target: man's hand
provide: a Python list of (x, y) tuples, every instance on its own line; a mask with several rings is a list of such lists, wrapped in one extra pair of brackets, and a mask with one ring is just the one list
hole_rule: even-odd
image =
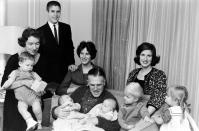
[(61, 106), (63, 105), (59, 106), (54, 110), (55, 115), (59, 118), (66, 118), (70, 113), (70, 109), (69, 108), (65, 108), (65, 106)]

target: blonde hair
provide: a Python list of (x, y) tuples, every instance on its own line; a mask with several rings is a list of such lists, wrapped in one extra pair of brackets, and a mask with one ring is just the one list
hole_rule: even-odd
[(171, 96), (172, 100), (177, 101), (178, 105), (182, 108), (183, 114), (183, 120), (185, 116), (184, 111), (185, 113), (185, 109), (188, 109), (189, 111), (188, 106), (190, 106), (190, 104), (187, 104), (188, 94), (188, 92), (185, 86), (177, 85), (173, 85), (175, 86), (171, 86), (168, 90), (168, 94)]
[(140, 84), (136, 82), (131, 82), (126, 85), (126, 89), (128, 90), (130, 94), (138, 98), (140, 98), (144, 95), (143, 90)]

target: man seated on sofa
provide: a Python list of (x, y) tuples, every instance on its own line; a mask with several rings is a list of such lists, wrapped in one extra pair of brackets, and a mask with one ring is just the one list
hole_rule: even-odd
[[(80, 87), (71, 94), (71, 97), (75, 103), (79, 103), (81, 106), (80, 112), (83, 113), (87, 113), (96, 105), (103, 102), (104, 100), (109, 98), (113, 99), (117, 101), (115, 97), (109, 92), (105, 89), (107, 88), (106, 83), (106, 77), (104, 72), (102, 68), (98, 67), (93, 67), (88, 73), (88, 83), (86, 86), (82, 86)], [(105, 130), (114, 131), (118, 131), (121, 129), (117, 120), (113, 121), (107, 120), (101, 117), (97, 116), (97, 117), (90, 118), (90, 121), (94, 122), (96, 125), (96, 126), (101, 128)], [(64, 117), (68, 115), (68, 111), (63, 108), (62, 106), (58, 106), (58, 107), (53, 108), (52, 112), (54, 118), (60, 117)], [(118, 103), (116, 109), (118, 110)]]

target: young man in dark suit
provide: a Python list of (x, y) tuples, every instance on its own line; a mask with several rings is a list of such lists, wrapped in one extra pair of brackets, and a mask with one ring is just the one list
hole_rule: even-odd
[(74, 62), (75, 64), (74, 55), (74, 49), (72, 39), (71, 30), (70, 25), (60, 22), (59, 23), (59, 19), (61, 14), (61, 6), (59, 2), (55, 1), (49, 1), (46, 8), (48, 15), (48, 22), (44, 25), (37, 29), (41, 32), (41, 33), (44, 39), (44, 43), (40, 48), (40, 52), (45, 58), (46, 62), (46, 66), (45, 71), (47, 75), (43, 78), (46, 82), (52, 82), (61, 83), (69, 68), (70, 70), (74, 69), (75, 67)]

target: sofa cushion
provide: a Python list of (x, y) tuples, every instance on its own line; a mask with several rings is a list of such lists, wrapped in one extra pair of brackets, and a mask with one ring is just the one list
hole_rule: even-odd
[(124, 101), (123, 96), (124, 98), (124, 94), (123, 91), (114, 90), (112, 89), (108, 89), (108, 91), (112, 93), (116, 98), (118, 102), (119, 106), (121, 106), (122, 105)]

